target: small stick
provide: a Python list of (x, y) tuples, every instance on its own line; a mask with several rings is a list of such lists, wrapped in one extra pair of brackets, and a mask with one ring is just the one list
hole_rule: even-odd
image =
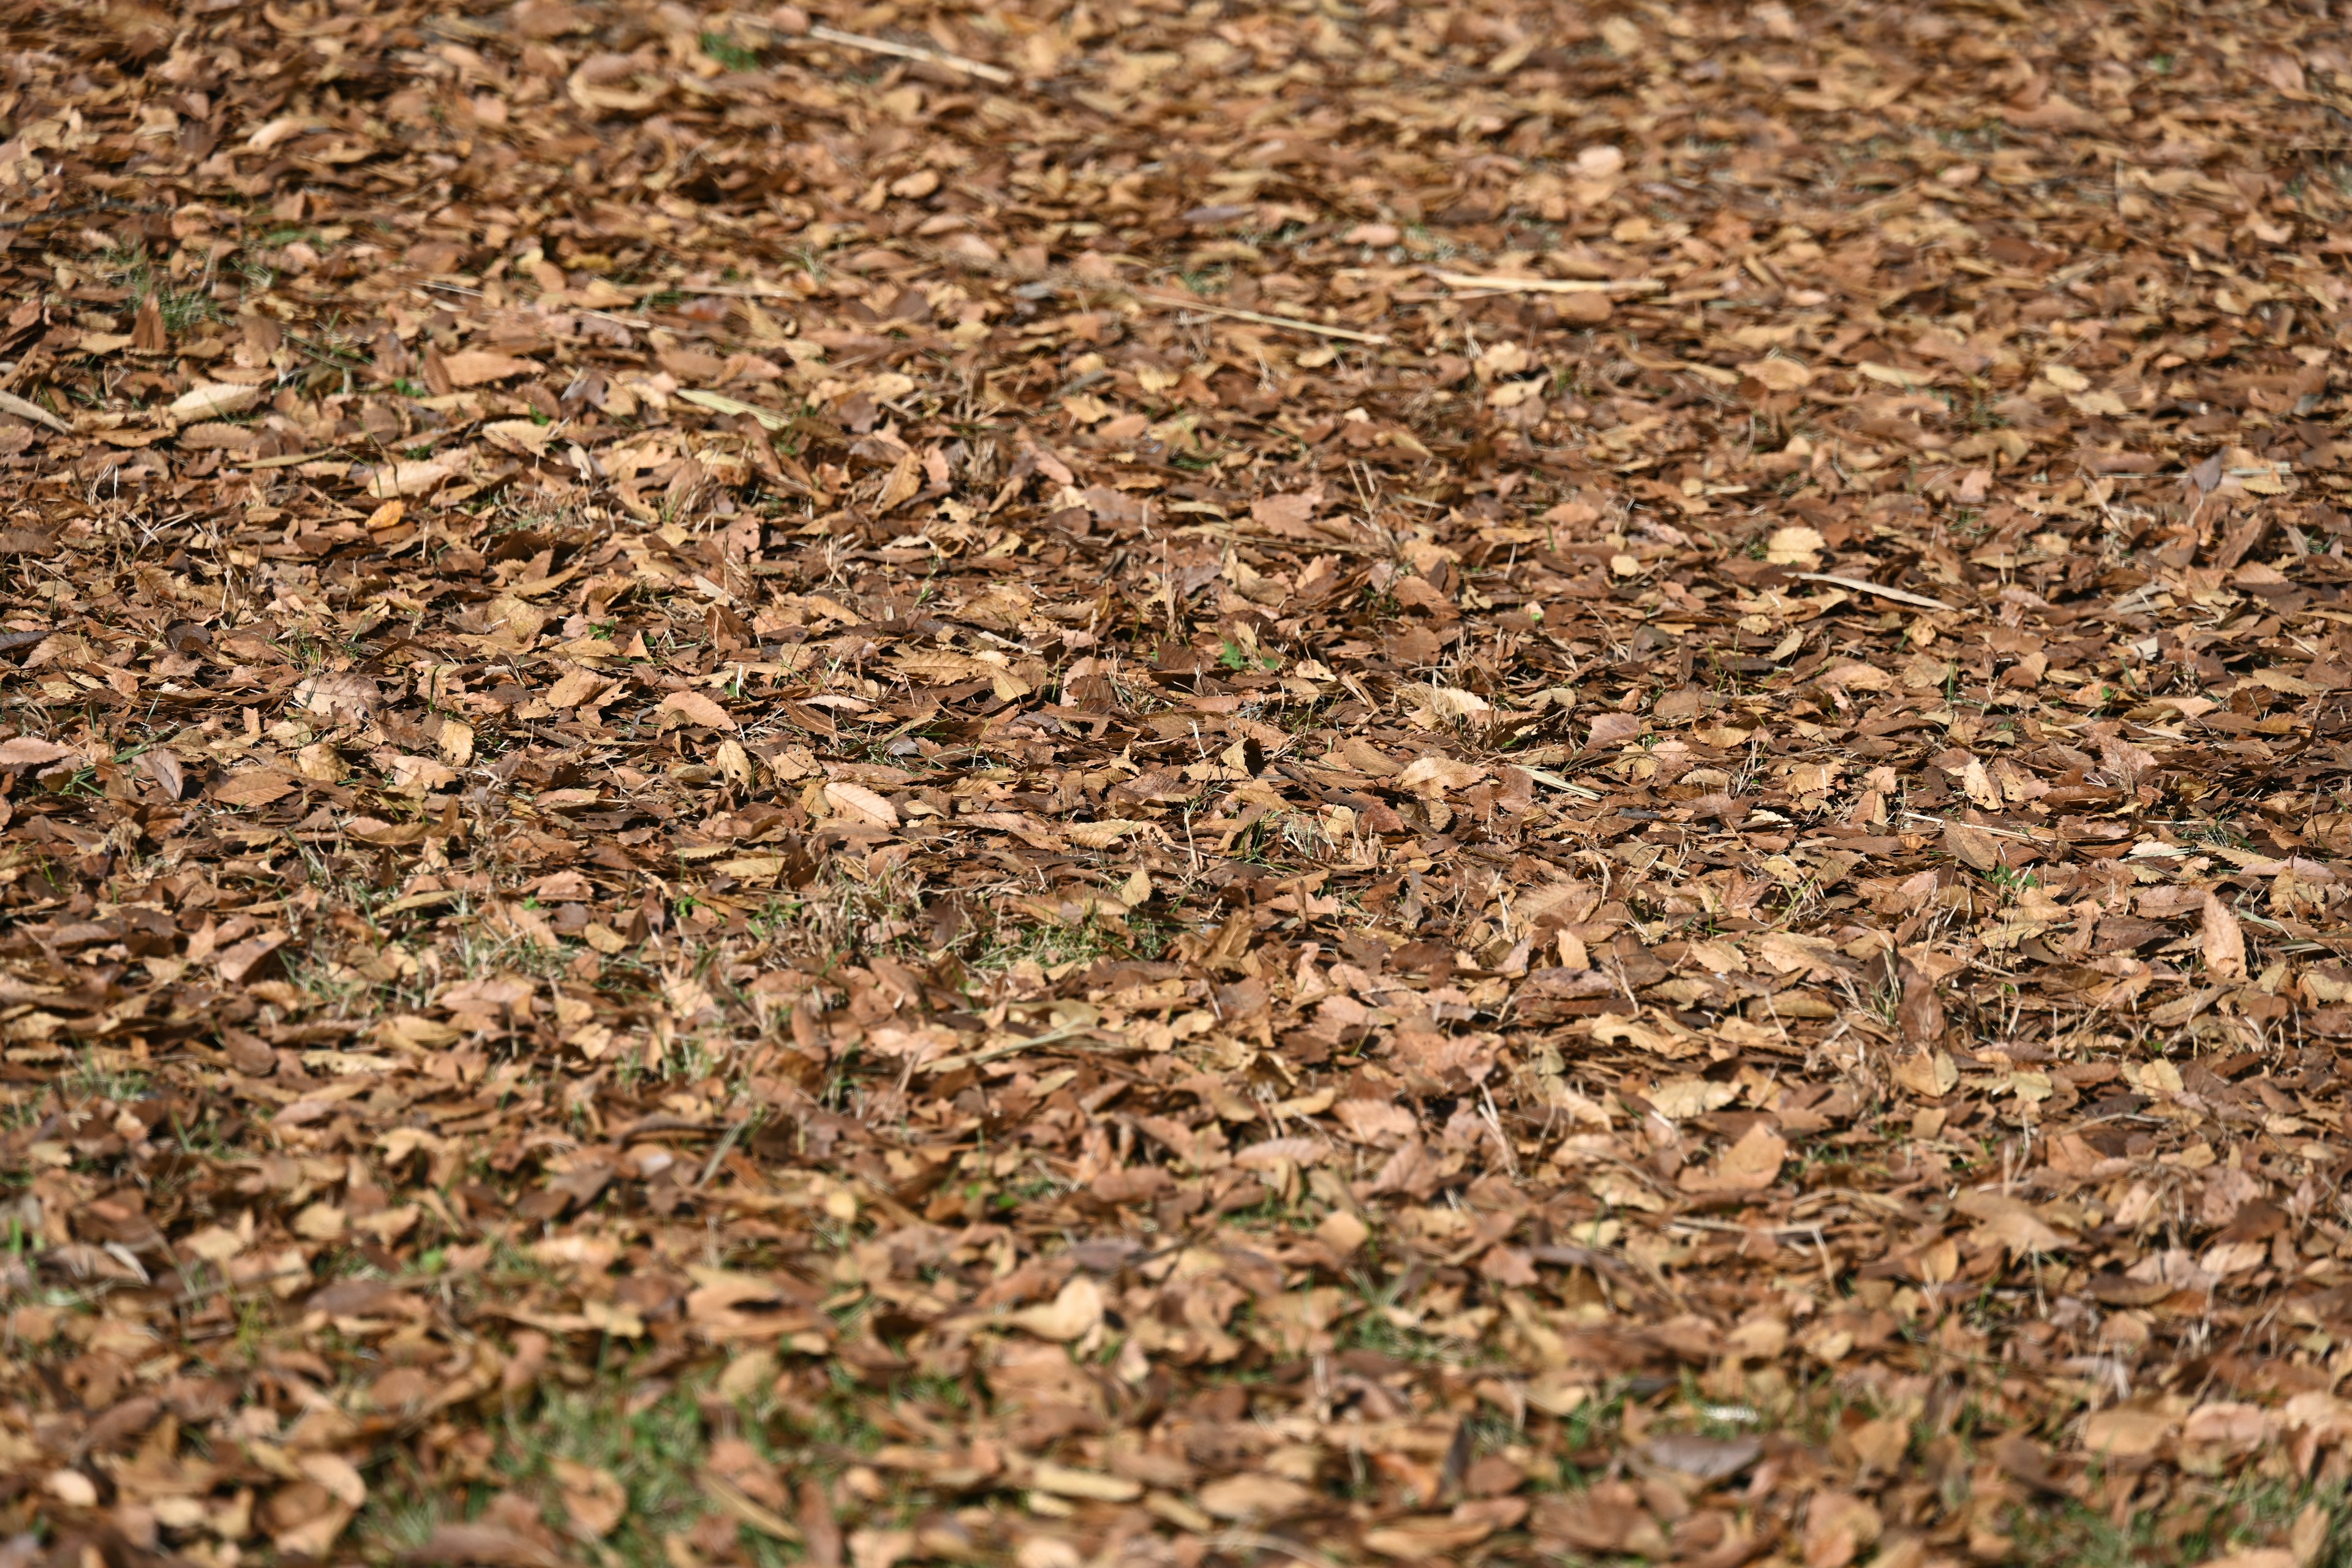
[(1509, 293), (1580, 294), (1585, 293), (1643, 293), (1658, 291), (1666, 286), (1663, 281), (1650, 279), (1564, 279), (1475, 275), (1433, 269), (1431, 276), (1453, 288), (1475, 289)]
[(1384, 345), (1393, 341), (1388, 336), (1283, 316), (1257, 312), (1203, 300), (1189, 295), (1173, 295), (1141, 289), (1112, 279), (1086, 276), (1063, 268), (1034, 269), (947, 250), (938, 247), (918, 244), (907, 247), (930, 260), (998, 276), (1017, 278), (1050, 286), (1059, 292), (1124, 295), (1145, 304), (1166, 309), (1187, 310), (1253, 323), (1374, 345)]
[(1215, 304), (1185, 296), (1162, 295), (1127, 289), (1114, 283), (1103, 282), (1094, 286), (1130, 294), (1139, 301), (1170, 309), (1190, 310), (1265, 326), (1290, 329), (1328, 337), (1374, 345), (1391, 343), (1389, 336)]
[(54, 414), (34, 403), (14, 394), (0, 392), (0, 411), (46, 426), (60, 434), (72, 434), (72, 426)]
[(1859, 579), (1832, 574), (1801, 573), (1795, 574), (1800, 580), (1818, 582), (1882, 597), (1895, 602), (1928, 609), (1949, 610), (1953, 607), (1937, 599)]
[(697, 1189), (707, 1186), (713, 1178), (724, 1159), (753, 1118), (746, 1115), (730, 1125), (693, 1185)]
[(1011, 72), (985, 63), (939, 51), (868, 36), (841, 31), (824, 25), (811, 26), (806, 36), (809, 39), (864, 51), (930, 63), (1003, 86), (1011, 85), (1016, 80)]

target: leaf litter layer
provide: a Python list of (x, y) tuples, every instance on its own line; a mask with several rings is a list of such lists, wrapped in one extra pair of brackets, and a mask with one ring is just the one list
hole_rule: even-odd
[(9, 1563), (1112, 1563), (2147, 1562), (2306, 1568), (2344, 1553), (2352, 1222), (2341, 1197), (2352, 1009), (2347, 382), (2352, 63), (2336, 5), (1049, 5), (699, 13), (677, 4), (13, 5), (0, 95), (0, 1071), (8, 1347), (0, 1450)]

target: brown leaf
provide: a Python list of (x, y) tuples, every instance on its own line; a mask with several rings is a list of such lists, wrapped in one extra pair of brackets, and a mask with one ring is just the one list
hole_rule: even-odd
[(276, 952), (290, 939), (287, 932), (276, 931), (238, 942), (220, 952), (215, 962), (223, 981), (231, 984), (244, 984), (259, 976), (272, 961)]
[(1008, 1321), (1046, 1341), (1066, 1342), (1082, 1339), (1103, 1322), (1104, 1303), (1100, 1289), (1089, 1279), (1078, 1275), (1066, 1283), (1051, 1303), (1025, 1309), (1009, 1315)]
[(1944, 826), (1942, 837), (1945, 848), (1960, 861), (1979, 871), (1990, 871), (2002, 863), (1998, 840), (1982, 828), (1954, 821), (1948, 821)]
[(1787, 1144), (1762, 1122), (1754, 1122), (1711, 1172), (1690, 1167), (1681, 1173), (1680, 1184), (1685, 1191), (1714, 1194), (1761, 1192), (1775, 1183), (1788, 1153)]
[(2200, 951), (2208, 972), (2228, 979), (2242, 979), (2247, 972), (2245, 946), (2242, 925), (2233, 913), (2209, 890), (2203, 896), (2201, 905)]
[(542, 367), (531, 361), (490, 352), (468, 351), (444, 356), (442, 363), (452, 387), (462, 388), (486, 384), (524, 374), (535, 374)]
[(1723, 1438), (1677, 1433), (1650, 1438), (1644, 1446), (1644, 1454), (1653, 1463), (1708, 1484), (1719, 1481), (1741, 1472), (1762, 1454), (1762, 1444), (1753, 1437)]
[(1274, 1475), (1244, 1473), (1210, 1483), (1201, 1488), (1196, 1497), (1201, 1509), (1218, 1519), (1272, 1521), (1297, 1512), (1310, 1505), (1316, 1494), (1296, 1481)]
[(1930, 1100), (1938, 1099), (1950, 1092), (1958, 1083), (1958, 1066), (1948, 1052), (1937, 1051), (1919, 1051), (1895, 1060), (1892, 1073), (1897, 1084), (1916, 1095)]
[(299, 780), (288, 774), (272, 770), (256, 768), (232, 773), (212, 785), (208, 792), (212, 797), (225, 805), (236, 807), (254, 807), (267, 805), (294, 792), (299, 785)]
[(73, 758), (79, 753), (56, 742), (33, 737), (19, 736), (0, 743), (0, 769), (17, 771), (31, 767), (38, 767)]
[(901, 457), (887, 478), (875, 502), (875, 510), (877, 514), (888, 512), (915, 496), (922, 486), (921, 464), (915, 453), (909, 452)]
[(677, 690), (668, 693), (660, 705), (662, 711), (675, 714), (684, 721), (709, 729), (733, 731), (738, 727), (737, 721), (715, 700), (703, 693), (690, 690)]
[(836, 815), (856, 823), (894, 829), (899, 826), (898, 813), (887, 798), (865, 786), (840, 781), (825, 784), (823, 793), (825, 800)]
[(566, 1515), (574, 1534), (583, 1540), (599, 1540), (614, 1532), (628, 1510), (628, 1496), (621, 1483), (610, 1471), (561, 1458), (549, 1462), (561, 1491)]
[(424, 1543), (403, 1553), (404, 1560), (415, 1563), (485, 1568), (556, 1568), (559, 1559), (551, 1552), (511, 1530), (487, 1524), (442, 1523), (435, 1526)]
[(799, 1484), (799, 1524), (805, 1544), (805, 1559), (811, 1568), (842, 1568), (844, 1542), (842, 1533), (823, 1484), (814, 1478), (804, 1478)]
[(178, 761), (168, 750), (156, 747), (141, 752), (138, 761), (141, 770), (154, 781), (169, 800), (177, 801), (182, 798), (184, 789), (184, 774)]
[(1933, 979), (1907, 963), (1901, 965), (1902, 988), (1896, 1018), (1906, 1040), (1916, 1046), (1930, 1045), (1943, 1036), (1947, 1018)]

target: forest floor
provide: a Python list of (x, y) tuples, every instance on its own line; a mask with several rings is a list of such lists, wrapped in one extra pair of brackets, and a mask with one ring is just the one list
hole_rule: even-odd
[(1648, 1560), (1697, 1568), (2077, 1563), (2314, 1568), (2352, 1556), (2352, 32), (2344, 4), (1050, 3), (698, 13), (675, 2), (17, 0), (0, 30), (0, 1568), (331, 1563), (1121, 1568)]

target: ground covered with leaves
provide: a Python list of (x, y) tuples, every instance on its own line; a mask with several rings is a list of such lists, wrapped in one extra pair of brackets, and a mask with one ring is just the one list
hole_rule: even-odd
[(1149, 1565), (1648, 1560), (1709, 1568), (2120, 1561), (2306, 1568), (2344, 1556), (2352, 1457), (2352, 55), (2344, 5), (1240, 5), (1150, 0), (698, 13), (679, 3), (85, 0), (0, 12), (0, 1564), (275, 1563)]

